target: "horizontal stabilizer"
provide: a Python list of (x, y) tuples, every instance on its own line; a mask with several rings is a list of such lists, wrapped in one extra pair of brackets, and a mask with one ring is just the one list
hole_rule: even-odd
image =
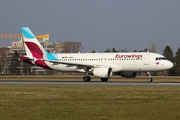
[(18, 58), (21, 60), (21, 59), (24, 60), (34, 60), (28, 57), (22, 56)]

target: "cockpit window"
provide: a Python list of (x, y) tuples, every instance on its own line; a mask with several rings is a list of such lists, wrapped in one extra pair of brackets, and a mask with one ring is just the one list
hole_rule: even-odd
[(156, 60), (166, 60), (166, 58), (164, 57), (156, 57), (155, 61)]

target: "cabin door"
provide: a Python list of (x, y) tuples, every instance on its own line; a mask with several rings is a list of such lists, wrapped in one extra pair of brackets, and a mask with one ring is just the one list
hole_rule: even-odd
[(144, 65), (149, 65), (149, 53), (147, 54), (145, 54), (144, 57)]

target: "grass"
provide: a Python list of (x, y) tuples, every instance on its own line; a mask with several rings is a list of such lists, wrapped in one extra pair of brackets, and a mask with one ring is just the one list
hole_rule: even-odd
[(148, 120), (150, 119), (159, 120), (180, 119), (180, 87), (123, 87), (91, 86), (24, 86), (14, 86), (0, 85), (0, 120), (37, 120), (41, 119), (46, 120), (46, 119), (57, 120), (121, 120)]

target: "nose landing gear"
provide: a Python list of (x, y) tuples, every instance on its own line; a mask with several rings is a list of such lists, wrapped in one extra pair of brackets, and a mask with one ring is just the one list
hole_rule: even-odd
[(151, 77), (151, 76), (150, 72), (147, 72), (148, 78), (148, 82), (152, 82), (153, 80)]

